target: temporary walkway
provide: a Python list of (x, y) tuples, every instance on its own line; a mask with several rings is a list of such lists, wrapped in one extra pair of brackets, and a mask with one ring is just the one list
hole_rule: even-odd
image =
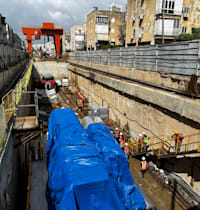
[(147, 150), (144, 149), (143, 145), (141, 146), (138, 145), (139, 139), (136, 139), (134, 142), (132, 139), (128, 139), (128, 142), (131, 154), (134, 156), (144, 155), (151, 152), (151, 154), (155, 155), (160, 158), (176, 157), (178, 155), (194, 154), (199, 153), (200, 155), (200, 133), (194, 133), (196, 134), (192, 134), (184, 136), (183, 143), (182, 143), (180, 152), (178, 152), (178, 145), (177, 143), (175, 147), (175, 141), (171, 137), (162, 135), (164, 136), (157, 137), (153, 136), (149, 138), (149, 143), (147, 146)]

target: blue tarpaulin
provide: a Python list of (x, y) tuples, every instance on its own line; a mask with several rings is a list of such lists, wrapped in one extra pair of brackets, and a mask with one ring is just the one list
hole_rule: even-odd
[[(71, 209), (69, 210), (83, 209), (87, 210), (108, 209), (145, 209), (145, 202), (138, 189), (133, 184), (129, 170), (127, 160), (123, 152), (116, 142), (113, 136), (109, 133), (109, 129), (103, 124), (96, 124), (89, 126), (88, 131), (83, 128), (73, 111), (70, 108), (54, 110), (51, 114), (49, 119), (48, 134), (49, 132), (47, 147), (47, 160), (49, 177), (46, 192), (49, 210), (64, 210)], [(107, 146), (102, 146), (105, 145), (104, 141), (107, 141)], [(102, 130), (102, 136), (98, 133)], [(102, 144), (100, 141), (102, 137)]]
[(114, 182), (118, 192), (121, 197), (125, 207), (128, 209), (145, 209), (146, 205), (144, 201), (143, 197), (140, 191), (134, 184), (129, 169), (128, 165), (128, 161), (123, 150), (119, 146), (113, 135), (105, 124), (101, 123), (95, 123), (88, 126), (88, 130), (89, 138), (92, 144), (96, 147), (104, 162), (104, 165), (110, 176)]

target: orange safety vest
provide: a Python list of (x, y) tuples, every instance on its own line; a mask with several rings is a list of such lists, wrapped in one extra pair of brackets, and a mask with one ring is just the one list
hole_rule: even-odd
[(182, 139), (184, 138), (180, 138), (180, 133), (179, 133), (174, 136), (174, 138), (176, 143), (179, 142), (177, 143), (182, 143)]
[(65, 108), (68, 108), (68, 105), (66, 103)]
[(127, 155), (129, 152), (129, 147), (127, 146), (125, 146), (124, 151), (125, 154)]
[(140, 137), (139, 140), (138, 144), (140, 147), (143, 143), (143, 137)]
[(68, 105), (71, 103), (69, 102), (65, 103)]
[(121, 141), (119, 142), (124, 141), (123, 136), (120, 136), (119, 141)]
[(123, 148), (124, 146), (124, 140), (122, 138), (120, 142), (120, 147)]
[(119, 130), (116, 130), (114, 134), (115, 138), (118, 138), (119, 136)]
[(147, 168), (147, 161), (141, 161), (141, 166), (142, 164), (141, 169), (142, 170), (146, 170)]
[(80, 107), (84, 106), (83, 105), (83, 101), (81, 100), (79, 104)]

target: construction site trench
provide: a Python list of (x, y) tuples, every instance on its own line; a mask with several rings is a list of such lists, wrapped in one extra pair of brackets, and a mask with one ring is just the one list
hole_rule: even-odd
[[(192, 111), (188, 111), (182, 110), (183, 114), (176, 112), (178, 102), (190, 108), (195, 107), (198, 101), (178, 95), (158, 90), (153, 87), (147, 87), (142, 84), (135, 84), (99, 71), (92, 71), (90, 68), (73, 65), (73, 62), (64, 62), (48, 61), (38, 62), (34, 61), (29, 88), (23, 92), (17, 110), (17, 117), (7, 146), (4, 151), (12, 163), (12, 168), (6, 168), (6, 164), (5, 160), (1, 166), (6, 173), (0, 177), (8, 177), (12, 175), (12, 182), (18, 180), (15, 184), (14, 191), (10, 189), (9, 185), (4, 184), (5, 190), (1, 190), (1, 196), (3, 196), (3, 200), (0, 204), (0, 208), (12, 209), (17, 204), (17, 209), (33, 209), (42, 210), (47, 209), (47, 203), (45, 197), (45, 193), (48, 176), (46, 165), (46, 146), (48, 135), (47, 131), (48, 123), (48, 117), (53, 109), (64, 108), (69, 100), (67, 107), (72, 108), (77, 115), (80, 121), (91, 112), (92, 107), (105, 107), (108, 111), (108, 115), (104, 122), (113, 133), (116, 127), (123, 133), (126, 141), (129, 145), (130, 152), (129, 167), (135, 183), (140, 189), (150, 208), (161, 209), (190, 209), (198, 205), (200, 190), (200, 145), (197, 141), (200, 136), (199, 130), (200, 126), (198, 116), (192, 120)], [(37, 88), (37, 84), (41, 75), (50, 74), (57, 80), (56, 92), (50, 92), (50, 99), (43, 98), (44, 91)], [(185, 137), (181, 152), (178, 154), (173, 144), (169, 139), (173, 133), (175, 128), (183, 133)], [(148, 152), (144, 151), (138, 153), (138, 135), (144, 131), (149, 138), (149, 145)], [(140, 162), (142, 155), (146, 157), (150, 168), (142, 179)], [(82, 109), (79, 105), (79, 93), (87, 99)], [(158, 102), (161, 96), (166, 104)], [(17, 192), (23, 196), (17, 196), (13, 199), (12, 199)], [(23, 126), (30, 126), (28, 132)], [(4, 180), (0, 178), (1, 184)], [(24, 124), (21, 126), (22, 120)]]

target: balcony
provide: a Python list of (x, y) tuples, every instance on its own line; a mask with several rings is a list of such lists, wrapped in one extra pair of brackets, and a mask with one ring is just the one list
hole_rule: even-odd
[[(164, 36), (178, 36), (180, 33), (180, 29), (173, 29), (169, 30), (164, 30)], [(162, 36), (162, 30), (156, 30), (154, 35), (157, 36)]]
[[(164, 15), (177, 16), (182, 16), (182, 10), (178, 10), (168, 9), (164, 9)], [(156, 15), (162, 15), (163, 10), (160, 8), (156, 10)]]

